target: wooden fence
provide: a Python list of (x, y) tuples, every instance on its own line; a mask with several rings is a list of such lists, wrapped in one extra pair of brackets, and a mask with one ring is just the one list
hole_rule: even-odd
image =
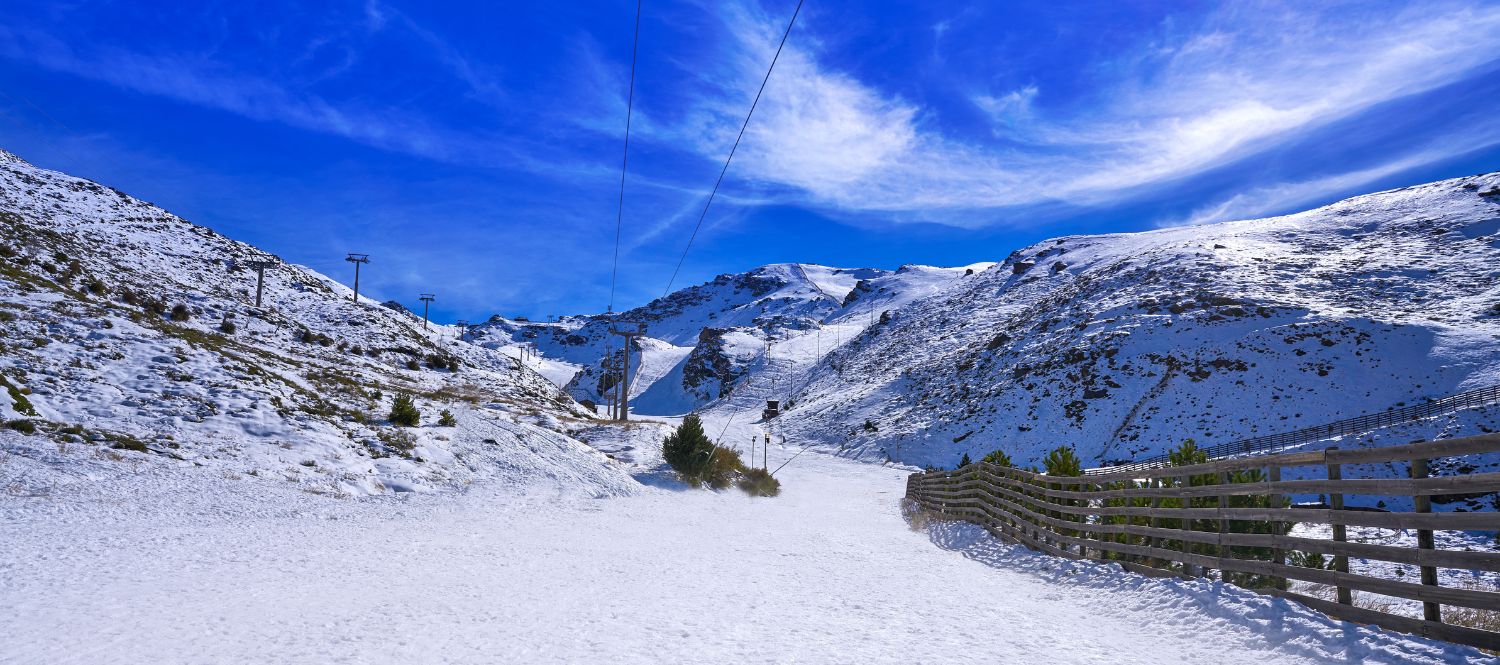
[[(1252, 453), (1283, 452), (1286, 448), (1346, 436), (1353, 435), (1451, 413), (1500, 403), (1500, 385), (1485, 387), (1413, 405), (1399, 407), (1290, 431), (1213, 445), (1202, 448), (1211, 458)], [(1167, 456), (1161, 456), (1086, 470), (1085, 475), (1092, 475), (1153, 467), (1166, 462)]]
[[(1500, 612), (1500, 592), (1439, 586), (1437, 568), (1500, 572), (1500, 553), (1436, 549), (1434, 530), (1500, 531), (1500, 512), (1431, 512), (1434, 495), (1474, 495), (1500, 491), (1500, 473), (1472, 473), (1449, 476), (1428, 475), (1433, 459), (1500, 452), (1500, 433), (1459, 439), (1357, 450), (1335, 449), (1219, 460), (1187, 466), (1169, 466), (1076, 477), (1049, 476), (980, 462), (955, 470), (911, 474), (906, 497), (943, 517), (978, 523), (997, 535), (1057, 556), (1109, 560), (1137, 572), (1155, 575), (1207, 576), (1215, 569), (1225, 581), (1300, 602), (1336, 618), (1494, 650), (1500, 648), (1500, 633), (1442, 622), (1444, 605)], [(1416, 548), (1347, 541), (1347, 530), (1351, 525), (1417, 531)], [(1354, 605), (1353, 590), (1422, 602), (1422, 620)], [(1350, 569), (1350, 557), (1415, 566), (1420, 571), (1417, 582), (1371, 576)], [(1408, 513), (1344, 507), (1347, 494), (1408, 498), (1415, 509)], [(1406, 478), (1344, 478), (1345, 465), (1386, 464), (1407, 468)], [(1335, 587), (1335, 600), (1324, 600), (1288, 590), (1288, 579)], [(1331, 539), (1289, 536), (1293, 523), (1331, 524)], [(1327, 501), (1311, 507), (1291, 505), (1290, 495), (1326, 495)], [(1330, 565), (1315, 568), (1309, 561), (1331, 556)]]

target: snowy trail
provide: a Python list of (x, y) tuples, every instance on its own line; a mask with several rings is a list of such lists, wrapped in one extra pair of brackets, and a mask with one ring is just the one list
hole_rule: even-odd
[(489, 486), (463, 493), (349, 501), (302, 494), (267, 480), (213, 478), (190, 471), (143, 475), (128, 487), (33, 499), (0, 499), (0, 663), (394, 662), (876, 662), (1236, 663), (1241, 662), (1463, 662), (1476, 652), (1344, 626), (1297, 607), (1210, 583), (1147, 580), (1100, 566), (1061, 562), (997, 543), (965, 524), (911, 530), (898, 513), (905, 472), (808, 453), (786, 469), (783, 497), (753, 500), (738, 494), (650, 488), (636, 496), (591, 500), (563, 493), (516, 496)]

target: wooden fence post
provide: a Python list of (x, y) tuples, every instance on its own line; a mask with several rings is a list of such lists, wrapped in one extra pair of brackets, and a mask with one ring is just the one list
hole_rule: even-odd
[[(1329, 497), (1330, 509), (1335, 513), (1333, 517), (1338, 518), (1337, 512), (1344, 510), (1344, 497), (1342, 492), (1330, 492)], [(1339, 585), (1336, 591), (1338, 604), (1352, 605), (1352, 594), (1350, 588)], [(1340, 573), (1348, 573), (1348, 557), (1344, 554), (1335, 554), (1333, 560), (1334, 570)], [(1333, 540), (1340, 543), (1347, 542), (1346, 525), (1336, 523), (1332, 525), (1332, 532)], [(1342, 481), (1342, 464), (1327, 464), (1327, 478), (1331, 481)], [(1327, 451), (1337, 451), (1338, 447), (1329, 447)]]
[[(1079, 538), (1078, 552), (1081, 558), (1087, 558), (1088, 549), (1085, 544), (1089, 538), (1089, 533), (1080, 529), (1076, 531), (1075, 535)], [(1069, 514), (1066, 519), (1086, 524), (1088, 519), (1088, 515), (1073, 515)], [(1081, 506), (1075, 501), (1067, 502), (1074, 507), (1081, 507), (1087, 508), (1092, 506), (1092, 500), (1083, 498)], [(1092, 485), (1089, 483), (1084, 483), (1074, 486), (1074, 489), (1083, 492), (1089, 492)]]
[[(1286, 563), (1286, 551), (1281, 547), (1273, 544), (1273, 563), (1279, 566)], [(1267, 474), (1269, 482), (1278, 483), (1281, 479), (1281, 466), (1273, 464), (1268, 467)], [(1283, 508), (1283, 498), (1281, 494), (1272, 492), (1268, 497), (1268, 508), (1279, 509)], [(1273, 535), (1278, 538), (1284, 535), (1283, 531), (1285, 522), (1279, 521), (1271, 521), (1271, 528)], [(1286, 578), (1273, 576), (1271, 580), (1273, 588), (1280, 589), (1286, 589), (1288, 585)]]
[[(1190, 577), (1195, 576), (1194, 567), (1184, 556), (1182, 563), (1184, 575)], [(1192, 523), (1191, 518), (1184, 517), (1179, 520), (1179, 528), (1185, 531), (1191, 531)], [(1190, 486), (1191, 476), (1184, 475), (1179, 477), (1181, 487), (1185, 489)], [(1185, 539), (1180, 541), (1180, 550), (1185, 554), (1191, 549), (1191, 542)], [(1180, 507), (1185, 509), (1191, 507), (1191, 499), (1186, 496), (1180, 496)]]
[[(1232, 548), (1224, 542), (1224, 536), (1229, 532), (1228, 521), (1224, 511), (1229, 507), (1230, 495), (1222, 493), (1218, 498), (1219, 519), (1217, 521), (1219, 540), (1217, 551), (1217, 555), (1222, 559), (1232, 558)], [(1228, 472), (1221, 470), (1218, 475), (1218, 481), (1222, 488), (1228, 485), (1230, 477)], [(1226, 576), (1230, 574), (1228, 570), (1221, 570), (1220, 579), (1227, 582)]]
[[(1153, 537), (1146, 540), (1148, 545), (1153, 548), (1161, 548), (1163, 540), (1159, 537)], [(1161, 520), (1158, 515), (1153, 514), (1149, 519), (1149, 526), (1153, 528), (1157, 528), (1161, 526)], [(1151, 507), (1153, 511), (1160, 509), (1161, 505), (1161, 497), (1159, 495), (1151, 497)], [(1160, 489), (1163, 485), (1159, 479), (1152, 478), (1147, 480), (1147, 485)]]
[[(1429, 460), (1425, 458), (1411, 460), (1411, 475), (1413, 479), (1429, 478)], [(1419, 550), (1433, 550), (1435, 546), (1433, 531), (1429, 529), (1417, 529), (1418, 546)], [(1441, 605), (1435, 602), (1423, 602), (1424, 619), (1441, 623)], [(1420, 566), (1420, 580), (1423, 585), (1437, 586), (1436, 568), (1432, 566)], [(1414, 496), (1415, 511), (1419, 513), (1431, 513), (1431, 497), (1424, 495)]]

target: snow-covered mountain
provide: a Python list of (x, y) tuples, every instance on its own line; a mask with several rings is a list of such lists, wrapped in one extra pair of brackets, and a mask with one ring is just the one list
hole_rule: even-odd
[[(333, 492), (359, 493), (459, 483), (494, 473), (574, 478), (607, 492), (629, 491), (629, 476), (579, 439), (627, 460), (644, 461), (656, 430), (613, 432), (574, 400), (603, 401), (622, 340), (611, 327), (642, 327), (632, 354), (631, 401), (637, 414), (675, 415), (698, 409), (716, 418), (756, 422), (767, 398), (783, 401), (784, 415), (761, 425), (795, 445), (814, 445), (864, 459), (942, 465), (1002, 447), (1025, 464), (1060, 444), (1074, 444), (1089, 465), (1140, 458), (1193, 439), (1206, 444), (1283, 431), (1500, 382), (1500, 174), (1482, 175), (1369, 195), (1287, 217), (1127, 234), (1057, 238), (1015, 252), (1002, 262), (950, 268), (847, 269), (780, 263), (686, 288), (627, 312), (536, 321), (496, 318), (466, 331), (422, 323), (400, 307), (354, 300), (343, 285), (98, 184), (40, 169), (0, 151), (0, 421), (41, 421), (43, 436), (0, 429), (0, 443), (33, 466), (76, 469), (79, 454), (108, 469), (118, 456), (277, 474)], [(1496, 426), (1497, 409), (1487, 408), (1380, 433), (1387, 440), (1473, 432)], [(427, 420), (409, 441), (382, 420), (396, 392), (414, 393)], [(277, 262), (266, 274), (265, 307), (254, 307), (255, 259)], [(432, 426), (443, 407), (459, 415), (457, 428)]]
[[(529, 477), (570, 479), (591, 492), (624, 492), (635, 484), (618, 466), (566, 434), (595, 427), (594, 418), (534, 370), (505, 355), (459, 340), (456, 328), (426, 328), (402, 308), (352, 298), (351, 290), (307, 268), (283, 264), (274, 257), (107, 187), (33, 166), (0, 150), (0, 389), (0, 442), (13, 462), (0, 473), (13, 484), (61, 482), (145, 464), (172, 463), (222, 467), (224, 472), (279, 475), (317, 491), (354, 494), (458, 484), (499, 473), (518, 483)], [(398, 391), (415, 395), (425, 426), (414, 429), (391, 428), (383, 421)], [(265, 260), (276, 264), (265, 271), (264, 307), (254, 307), (257, 274), (250, 262)], [(457, 427), (436, 426), (442, 408), (457, 415)]]
[[(1500, 174), (1488, 174), (1378, 193), (1283, 217), (1139, 233), (1055, 238), (1018, 251), (995, 267), (893, 311), (888, 323), (869, 328), (796, 379), (785, 396), (794, 405), (776, 424), (790, 441), (837, 447), (849, 455), (946, 466), (1000, 447), (1027, 464), (1058, 445), (1073, 444), (1088, 465), (1158, 454), (1190, 437), (1205, 445), (1288, 430), (1500, 383)], [(1478, 432), (1500, 427), (1500, 409), (1490, 407), (1375, 435), (1387, 438)]]
[[(718, 400), (752, 378), (790, 372), (779, 360), (812, 361), (877, 322), (880, 315), (935, 292), (955, 280), (992, 264), (950, 268), (906, 266), (896, 270), (832, 268), (807, 264), (775, 264), (739, 274), (721, 275), (711, 282), (680, 290), (635, 309), (617, 314), (567, 317), (551, 322), (518, 321), (497, 317), (471, 331), (472, 340), (489, 347), (507, 349), (523, 345), (539, 351), (538, 367), (576, 398), (601, 403), (614, 384), (607, 366), (620, 364), (624, 340), (610, 329), (643, 329), (631, 352), (631, 396), (633, 411), (650, 414), (682, 414)], [(800, 339), (813, 346), (798, 354), (777, 353), (775, 346)]]
[[(632, 405), (639, 414), (674, 414), (696, 409), (724, 418), (758, 420), (766, 399), (781, 399), (787, 411), (764, 425), (794, 445), (815, 445), (860, 458), (942, 466), (1001, 447), (1028, 464), (1059, 445), (1073, 445), (1090, 466), (1143, 458), (1193, 439), (1206, 445), (1295, 429), (1500, 383), (1500, 175), (1488, 174), (1373, 194), (1285, 217), (1135, 233), (1055, 238), (1015, 252), (1000, 263), (950, 268), (842, 269), (796, 264), (773, 265), (685, 289), (612, 319), (646, 327), (633, 354)], [(528, 344), (542, 353), (536, 364), (579, 399), (597, 400), (609, 386), (601, 367), (621, 353), (608, 316), (585, 316), (544, 323), (494, 319), (476, 334), (489, 346)], [(1500, 429), (1500, 408), (1488, 407), (1363, 436), (1358, 443), (1382, 443)]]

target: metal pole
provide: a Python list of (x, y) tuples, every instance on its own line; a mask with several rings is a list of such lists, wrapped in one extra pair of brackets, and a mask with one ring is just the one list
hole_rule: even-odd
[(261, 308), (263, 300), (263, 290), (265, 269), (274, 265), (270, 260), (249, 260), (248, 265), (257, 270), (257, 283), (255, 301), (255, 308)]
[(628, 387), (630, 371), (630, 347), (631, 335), (624, 335), (624, 344), (623, 371), (620, 379), (621, 387), (621, 421), (628, 421), (629, 415), (628, 398), (629, 400)]
[(424, 326), (424, 330), (428, 330), (428, 317), (430, 304), (435, 298), (434, 294), (424, 293), (419, 295), (419, 300), (424, 301), (424, 312), (423, 316)]
[(262, 300), (264, 277), (264, 272), (265, 266), (262, 264), (257, 266), (258, 277), (257, 282), (256, 300), (255, 304), (257, 308), (260, 308), (262, 304)]
[(369, 259), (367, 254), (349, 253), (345, 260), (355, 264), (356, 271), (353, 289), (353, 302), (358, 303), (360, 268), (360, 264), (368, 263)]

